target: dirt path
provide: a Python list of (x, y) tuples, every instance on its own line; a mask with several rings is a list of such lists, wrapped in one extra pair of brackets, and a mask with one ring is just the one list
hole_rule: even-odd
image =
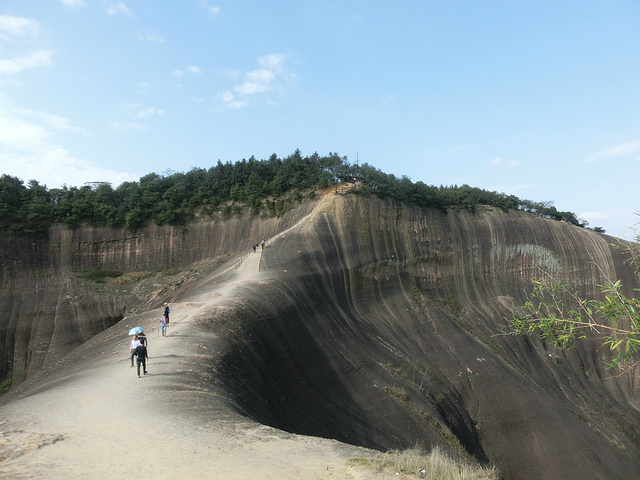
[(0, 478), (25, 479), (119, 479), (131, 476), (141, 476), (147, 479), (280, 479), (285, 478), (330, 479), (386, 478), (363, 467), (349, 464), (348, 459), (372, 455), (372, 452), (335, 441), (291, 434), (258, 424), (235, 413), (209, 389), (192, 386), (187, 389), (179, 388), (179, 382), (195, 364), (199, 331), (195, 321), (200, 311), (231, 300), (239, 283), (260, 280), (259, 264), (261, 252), (249, 254), (239, 266), (229, 264), (229, 279), (202, 289), (186, 302), (172, 304), (172, 321), (167, 338), (157, 336), (155, 313), (148, 314), (147, 329), (149, 340), (149, 374), (139, 379), (130, 365), (126, 332), (131, 326), (122, 321), (114, 341), (93, 339), (83, 360), (74, 362), (64, 373), (42, 378), (41, 391), (0, 406)]

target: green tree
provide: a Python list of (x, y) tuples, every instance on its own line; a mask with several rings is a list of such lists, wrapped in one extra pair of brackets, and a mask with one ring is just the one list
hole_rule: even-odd
[(22, 216), (22, 221), (24, 226), (23, 230), (24, 234), (34, 236), (43, 237), (47, 235), (48, 229), (51, 224), (52, 206), (49, 193), (45, 186), (41, 186), (36, 180), (30, 180), (28, 186), (29, 186), (28, 201), (23, 207)]
[(15, 234), (19, 234), (23, 233), (21, 213), (22, 207), (28, 194), (27, 190), (22, 181), (18, 178), (3, 174), (0, 178), (0, 227), (3, 231), (7, 231)]

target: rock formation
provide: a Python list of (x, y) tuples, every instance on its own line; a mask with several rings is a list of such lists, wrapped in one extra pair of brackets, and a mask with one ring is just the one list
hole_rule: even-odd
[[(505, 479), (574, 478), (634, 478), (640, 470), (640, 420), (637, 369), (620, 377), (603, 366), (607, 353), (596, 339), (579, 343), (575, 349), (561, 351), (535, 338), (506, 336), (504, 316), (525, 300), (533, 279), (548, 274), (570, 281), (586, 296), (597, 296), (605, 277), (621, 279), (628, 293), (640, 284), (622, 255), (608, 244), (614, 239), (585, 229), (519, 212), (506, 213), (492, 208), (469, 210), (423, 210), (363, 196), (332, 194), (304, 204), (281, 219), (237, 218), (226, 222), (202, 220), (184, 230), (154, 226), (134, 235), (119, 231), (84, 228), (74, 232), (53, 228), (48, 241), (28, 242), (4, 239), (1, 258), (3, 288), (0, 297), (0, 375), (12, 374), (15, 384), (46, 367), (95, 334), (132, 313), (158, 307), (161, 301), (186, 299), (194, 290), (206, 288), (202, 272), (214, 270), (218, 261), (250, 251), (251, 245), (265, 237), (268, 241), (260, 264), (269, 281), (245, 286), (237, 306), (201, 319), (226, 346), (209, 365), (236, 410), (262, 423), (292, 432), (325, 437), (382, 450), (432, 444), (495, 465)], [(77, 277), (78, 273), (93, 267), (148, 273), (149, 278), (126, 285), (108, 283), (102, 287)], [(163, 269), (178, 272), (161, 277)]]

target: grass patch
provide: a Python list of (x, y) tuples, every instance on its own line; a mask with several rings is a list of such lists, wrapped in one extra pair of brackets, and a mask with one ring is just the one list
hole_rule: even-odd
[(173, 268), (169, 268), (171, 269), (166, 269), (161, 271), (160, 273), (164, 276), (172, 276), (177, 274), (180, 273), (180, 270)]
[(89, 270), (85, 271), (80, 274), (80, 277), (98, 283), (105, 283), (105, 278), (116, 278), (122, 275), (122, 271), (110, 270), (105, 270), (98, 267), (94, 267)]
[(444, 452), (438, 446), (428, 452), (419, 447), (416, 447), (401, 451), (394, 450), (376, 455), (368, 462), (378, 473), (385, 470), (430, 480), (496, 480), (500, 478), (494, 468), (484, 468), (478, 465), (457, 461), (450, 455)]
[(151, 272), (132, 272), (126, 273), (118, 278), (118, 283), (121, 285), (129, 285), (137, 282), (150, 276), (151, 276)]

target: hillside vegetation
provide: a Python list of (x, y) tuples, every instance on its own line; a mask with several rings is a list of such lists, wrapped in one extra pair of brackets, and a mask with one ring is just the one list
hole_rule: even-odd
[(369, 164), (355, 165), (337, 154), (303, 156), (297, 151), (282, 160), (274, 154), (267, 160), (245, 159), (235, 163), (218, 163), (209, 169), (195, 168), (186, 173), (175, 172), (162, 175), (151, 173), (143, 177), (137, 182), (124, 182), (115, 189), (107, 182), (97, 182), (79, 187), (48, 188), (34, 180), (29, 180), (26, 186), (21, 179), (7, 175), (0, 176), (0, 228), (17, 236), (46, 236), (50, 225), (59, 224), (74, 229), (81, 225), (121, 227), (134, 232), (152, 220), (156, 225), (185, 226), (198, 215), (220, 213), (226, 218), (246, 210), (264, 217), (280, 216), (297, 204), (316, 187), (324, 188), (346, 182), (356, 182), (362, 186), (358, 191), (364, 194), (373, 194), (382, 199), (391, 198), (399, 203), (426, 207), (445, 208), (449, 207), (472, 208), (481, 205), (495, 206), (505, 211), (514, 210), (530, 211), (544, 217), (585, 227), (586, 223), (570, 212), (559, 211), (549, 202), (536, 202), (468, 186), (431, 186), (419, 181), (414, 183), (406, 175), (400, 178), (380, 171)]

